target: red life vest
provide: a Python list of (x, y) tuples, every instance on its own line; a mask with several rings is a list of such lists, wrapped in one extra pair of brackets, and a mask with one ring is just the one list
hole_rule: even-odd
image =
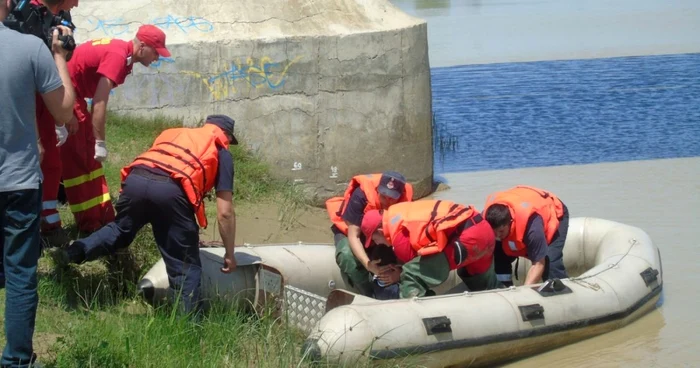
[(509, 209), (512, 220), (509, 234), (506, 239), (501, 239), (504, 252), (509, 256), (526, 257), (527, 253), (526, 247), (523, 241), (529, 218), (535, 213), (542, 217), (544, 225), (544, 232), (549, 245), (559, 226), (560, 219), (563, 215), (563, 203), (553, 194), (544, 190), (528, 186), (517, 186), (505, 191), (494, 193), (487, 198), (484, 214), (487, 214), (488, 207), (494, 204), (505, 204)]
[(176, 128), (166, 130), (159, 135), (149, 150), (140, 155), (130, 164), (121, 170), (121, 177), (123, 182), (134, 166), (141, 165), (160, 169), (169, 173), (171, 177), (180, 184), (184, 191), (195, 212), (200, 227), (207, 228), (207, 222), (203, 200), (206, 193), (214, 187), (218, 168), (218, 151), (220, 147), (228, 148), (229, 141), (225, 133), (218, 127), (212, 124), (207, 124), (198, 128)]
[[(364, 210), (364, 213), (373, 209), (382, 210), (379, 194), (377, 189), (379, 185), (382, 174), (366, 174), (364, 175), (358, 175), (352, 178), (347, 188), (342, 197), (335, 197), (331, 198), (326, 201), (326, 208), (331, 221), (340, 231), (347, 235), (348, 231), (348, 226), (342, 218), (342, 216), (353, 192), (356, 188), (360, 188), (364, 193), (367, 199), (367, 205)], [(411, 183), (406, 183), (404, 192), (398, 201), (401, 202), (408, 202), (412, 201), (413, 195), (413, 189)]]
[(395, 204), (383, 212), (382, 231), (389, 242), (393, 245), (393, 239), (404, 229), (408, 230), (411, 245), (418, 255), (424, 256), (442, 252), (447, 244), (449, 235), (453, 233), (457, 226), (479, 214), (473, 207), (459, 204), (445, 200), (422, 200), (418, 201)]

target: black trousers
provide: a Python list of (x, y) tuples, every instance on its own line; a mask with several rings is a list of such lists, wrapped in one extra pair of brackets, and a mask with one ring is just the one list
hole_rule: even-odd
[(119, 249), (129, 247), (140, 229), (147, 224), (151, 224), (156, 243), (165, 263), (169, 281), (171, 298), (179, 297), (181, 307), (188, 313), (199, 309), (199, 301), (201, 272), (201, 262), (199, 254), (199, 228), (195, 219), (194, 210), (181, 187), (167, 176), (152, 173), (135, 167), (122, 184), (122, 192), (115, 206), (117, 213), (115, 221), (106, 225), (86, 238), (73, 242), (83, 247), (87, 260), (93, 260), (101, 256), (115, 253)]

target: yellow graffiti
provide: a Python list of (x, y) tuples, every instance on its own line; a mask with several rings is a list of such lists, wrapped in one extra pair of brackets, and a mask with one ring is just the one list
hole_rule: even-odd
[(269, 88), (275, 90), (281, 87), (285, 84), (290, 67), (302, 59), (303, 56), (298, 56), (291, 60), (284, 62), (273, 62), (270, 57), (266, 56), (256, 60), (250, 57), (244, 62), (240, 60), (234, 60), (224, 71), (212, 76), (205, 76), (198, 72), (190, 71), (180, 71), (186, 75), (190, 75), (202, 81), (209, 91), (213, 100), (221, 100), (233, 95), (237, 92), (235, 81), (242, 81), (250, 87), (259, 88)]

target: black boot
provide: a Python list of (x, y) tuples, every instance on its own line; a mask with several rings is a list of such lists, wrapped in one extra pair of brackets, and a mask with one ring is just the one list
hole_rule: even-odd
[(85, 262), (85, 253), (82, 244), (78, 242), (72, 242), (68, 247), (64, 249), (60, 248), (51, 248), (46, 251), (54, 261), (54, 262), (57, 267), (63, 268), (69, 264), (79, 264)]

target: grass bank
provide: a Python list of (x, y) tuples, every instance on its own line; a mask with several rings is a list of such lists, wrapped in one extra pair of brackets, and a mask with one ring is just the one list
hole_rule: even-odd
[[(294, 367), (310, 365), (301, 360), (300, 347), (304, 337), (296, 330), (287, 327), (271, 316), (257, 316), (215, 305), (200, 324), (193, 324), (177, 317), (165, 309), (154, 309), (136, 297), (135, 283), (160, 258), (148, 226), (139, 233), (130, 248), (113, 257), (76, 266), (60, 272), (55, 270), (50, 259), (42, 257), (39, 269), (40, 297), (35, 334), (35, 349), (43, 364), (49, 367)], [(231, 148), (235, 163), (235, 205), (273, 201), (284, 203), (280, 219), (292, 221), (296, 209), (304, 205), (301, 194), (292, 184), (274, 180), (267, 166), (242, 144)], [(107, 125), (108, 159), (105, 165), (105, 174), (114, 202), (118, 196), (120, 179), (118, 170), (150, 146), (156, 136), (164, 129), (179, 126), (179, 122), (163, 118), (146, 120), (111, 114)], [(71, 229), (72, 215), (63, 207), (61, 214), (65, 227)], [(0, 291), (0, 308), (4, 308), (5, 291)], [(207, 209), (211, 217), (215, 212), (215, 206), (210, 202)], [(368, 362), (358, 362), (352, 366), (363, 366)], [(81, 235), (73, 231), (74, 238)]]

